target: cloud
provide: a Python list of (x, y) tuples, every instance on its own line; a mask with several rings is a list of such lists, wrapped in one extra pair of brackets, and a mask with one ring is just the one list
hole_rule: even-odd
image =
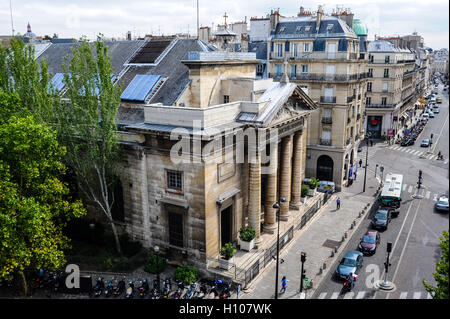
[[(45, 0), (37, 0), (33, 2), (21, 2), (12, 0), (15, 29), (22, 33), (26, 32), (26, 24), (30, 22), (34, 33), (41, 35), (57, 33), (61, 37), (78, 37), (85, 35), (89, 38), (95, 38), (95, 34), (101, 32), (107, 36), (124, 37), (128, 30), (142, 36), (148, 33), (158, 34), (159, 33), (170, 34), (189, 31), (192, 35), (196, 34), (196, 0), (127, 0), (73, 0), (69, 1)], [(325, 3), (309, 0), (302, 1), (294, 0), (285, 0), (278, 2), (271, 0), (216, 0), (212, 1), (200, 0), (200, 24), (210, 26), (224, 23), (223, 15), (226, 11), (228, 16), (227, 22), (240, 21), (256, 16), (264, 16), (272, 10), (280, 8), (280, 14), (287, 16), (295, 16), (299, 10), (300, 5), (314, 12), (319, 4), (324, 5), (325, 12), (329, 13), (338, 5), (351, 8), (356, 18), (363, 20), (369, 27), (369, 39), (373, 39), (374, 34), (385, 35), (406, 35), (416, 31), (423, 36), (426, 43), (433, 48), (448, 47), (449, 7), (447, 0), (420, 1), (414, 0), (383, 0), (371, 1), (349, 0), (329, 0)], [(10, 22), (9, 1), (0, 1), (0, 31), (8, 34), (11, 27)]]

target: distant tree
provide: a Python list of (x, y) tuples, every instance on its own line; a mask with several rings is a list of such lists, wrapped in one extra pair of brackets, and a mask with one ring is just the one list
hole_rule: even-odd
[(120, 101), (121, 89), (113, 84), (111, 79), (112, 73), (110, 59), (107, 49), (102, 41), (95, 42), (95, 56), (90, 45), (87, 40), (82, 39), (79, 44), (74, 50), (71, 58), (66, 58), (63, 68), (65, 72), (64, 82), (67, 89), (67, 95), (70, 101), (69, 105), (60, 105), (56, 112), (59, 136), (61, 142), (67, 149), (66, 161), (76, 174), (78, 184), (78, 188), (85, 198), (93, 202), (104, 214), (111, 227), (115, 239), (117, 252), (122, 253), (118, 233), (112, 215), (112, 209), (115, 200), (113, 191), (118, 174), (119, 153), (120, 149), (118, 144), (117, 129), (115, 119)]
[[(80, 201), (72, 202), (68, 196), (69, 190), (65, 184), (59, 179), (65, 172), (65, 167), (62, 162), (65, 152), (65, 148), (59, 146), (56, 134), (49, 126), (36, 122), (33, 116), (19, 117), (14, 114), (8, 120), (0, 122), (0, 279), (10, 279), (14, 272), (22, 277), (25, 295), (28, 290), (26, 277), (24, 271), (28, 269), (38, 269), (44, 267), (50, 269), (57, 269), (65, 264), (64, 249), (71, 247), (68, 238), (62, 234), (62, 230), (68, 220), (82, 216), (86, 213)], [(0, 92), (0, 100), (6, 95)], [(15, 101), (16, 97), (9, 99)]]
[(34, 46), (26, 45), (21, 39), (12, 39), (11, 40), (11, 48), (0, 48), (0, 90), (6, 93), (16, 92), (21, 100), (21, 104), (33, 113), (40, 122), (52, 123), (53, 105), (60, 103), (59, 95), (51, 93), (49, 79), (48, 66), (45, 60), (38, 63), (35, 58)]
[(425, 279), (422, 280), (425, 288), (428, 293), (435, 299), (449, 299), (449, 232), (444, 230), (442, 238), (440, 236), (440, 244), (442, 251), (440, 259), (436, 264), (436, 272), (433, 273), (434, 278), (438, 286), (435, 287), (429, 284), (427, 284)]

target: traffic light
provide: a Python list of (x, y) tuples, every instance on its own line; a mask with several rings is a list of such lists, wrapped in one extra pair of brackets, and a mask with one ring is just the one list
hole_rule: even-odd
[(302, 273), (302, 281), (306, 276), (306, 270), (303, 270)]
[(392, 250), (392, 244), (393, 243), (389, 242), (387, 244), (387, 251), (389, 254)]
[(422, 170), (419, 170), (419, 178), (422, 178)]
[(306, 260), (306, 253), (302, 252), (301, 255), (301, 261), (303, 264)]

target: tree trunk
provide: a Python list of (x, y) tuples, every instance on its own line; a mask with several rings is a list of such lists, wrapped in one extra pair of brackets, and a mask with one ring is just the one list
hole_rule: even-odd
[(120, 243), (119, 238), (117, 231), (116, 226), (113, 221), (111, 217), (110, 220), (110, 222), (113, 233), (115, 239), (116, 247), (117, 252), (121, 255), (122, 255), (122, 251)]
[(24, 273), (22, 271), (21, 275), (23, 284), (24, 294), (26, 297), (28, 294), (28, 288), (26, 278)]

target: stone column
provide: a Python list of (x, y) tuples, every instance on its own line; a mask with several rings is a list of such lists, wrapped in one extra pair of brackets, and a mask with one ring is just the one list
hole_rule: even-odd
[(249, 165), (249, 192), (248, 215), (249, 225), (256, 231), (255, 244), (260, 243), (261, 241), (260, 234), (260, 230), (261, 190), (261, 166), (260, 157), (258, 153), (250, 158)]
[(298, 209), (300, 205), (301, 191), (301, 172), (302, 166), (301, 168), (302, 160), (302, 131), (295, 132), (294, 139), (293, 156), (292, 179), (291, 201), (290, 205), (295, 209)]
[(281, 170), (280, 193), (280, 198), (283, 197), (287, 200), (283, 203), (280, 203), (280, 220), (287, 221), (290, 215), (289, 210), (289, 206), (291, 195), (291, 181), (292, 175), (291, 162), (292, 136), (291, 134), (290, 136), (284, 137), (282, 141), (281, 160)]
[(270, 170), (267, 176), (267, 179), (265, 193), (265, 200), (264, 207), (265, 211), (264, 216), (264, 224), (263, 228), (265, 232), (274, 233), (276, 228), (276, 211), (272, 208), (273, 204), (277, 201), (277, 179), (278, 157), (278, 145), (274, 143), (275, 144), (267, 144), (273, 146), (270, 150)]

